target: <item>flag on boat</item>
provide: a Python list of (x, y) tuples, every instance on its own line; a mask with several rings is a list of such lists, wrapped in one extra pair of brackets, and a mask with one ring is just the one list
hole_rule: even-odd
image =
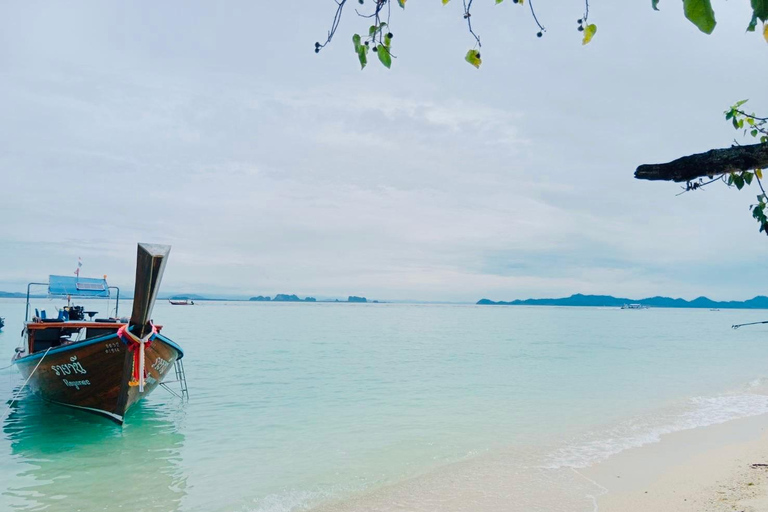
[(74, 272), (76, 276), (78, 276), (79, 278), (80, 269), (82, 266), (82, 261), (80, 257), (78, 257), (78, 262), (76, 271)]

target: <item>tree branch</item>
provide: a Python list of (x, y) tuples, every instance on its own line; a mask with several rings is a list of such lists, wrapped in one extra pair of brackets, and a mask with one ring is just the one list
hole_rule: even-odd
[(635, 179), (676, 181), (677, 182), (684, 182), (703, 177), (712, 177), (726, 173), (768, 168), (768, 144), (753, 144), (755, 145), (737, 146), (721, 149), (714, 149), (703, 153), (691, 155), (679, 158), (671, 162), (660, 164), (650, 164), (640, 165), (635, 172)]

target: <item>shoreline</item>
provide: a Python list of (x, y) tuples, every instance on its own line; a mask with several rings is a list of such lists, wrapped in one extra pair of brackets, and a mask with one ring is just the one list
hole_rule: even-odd
[(768, 414), (732, 420), (724, 423), (677, 432), (664, 435), (659, 442), (627, 450), (591, 467), (578, 472), (604, 488), (605, 492), (598, 497), (595, 510), (601, 512), (636, 512), (652, 510), (656, 511), (703, 512), (737, 511), (750, 512), (768, 510), (768, 467), (762, 466), (753, 467), (752, 464), (768, 464)]
[(349, 512), (361, 510), (384, 512), (404, 510), (415, 511), (473, 512), (547, 510), (572, 510), (592, 512), (755, 512), (768, 510), (768, 466), (753, 467), (752, 464), (768, 464), (768, 412), (760, 415), (734, 419), (721, 423), (663, 434), (659, 441), (624, 450), (586, 468), (562, 467), (549, 475), (545, 484), (520, 478), (519, 470), (510, 463), (512, 454), (502, 452), (454, 463), (436, 470), (344, 499), (321, 503), (309, 508), (313, 512)]

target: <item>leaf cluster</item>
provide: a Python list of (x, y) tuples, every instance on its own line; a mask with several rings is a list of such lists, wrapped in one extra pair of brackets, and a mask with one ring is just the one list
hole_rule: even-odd
[[(353, 37), (354, 49), (363, 70), (367, 64), (367, 55), (371, 46), (384, 66), (390, 69), (393, 57), (391, 50), (391, 31), (383, 32), (383, 27), (388, 26), (391, 4), (396, 0), (357, 0), (360, 5), (373, 4), (373, 13), (369, 14), (357, 12), (358, 16), (365, 18), (374, 18), (374, 24), (370, 27), (368, 36), (364, 37), (357, 34)], [(711, 35), (717, 24), (711, 0), (683, 0), (683, 9), (685, 17), (704, 33)], [(463, 17), (466, 21), (468, 30), (475, 41), (475, 46), (466, 53), (465, 60), (478, 69), (482, 63), (479, 51), (480, 39), (472, 27), (472, 7), (474, 0), (463, 0)], [(759, 22), (763, 23), (763, 35), (768, 42), (768, 0), (750, 0), (752, 15), (746, 31), (755, 32)], [(583, 33), (582, 46), (590, 43), (597, 32), (597, 25), (589, 22), (589, 0), (583, 0), (585, 5), (585, 13), (578, 21), (578, 31)], [(336, 0), (337, 10), (325, 44), (315, 43), (315, 52), (318, 53), (331, 41), (340, 22), (342, 11), (349, 0)], [(537, 37), (542, 38), (547, 29), (540, 23), (533, 5), (533, 0), (528, 0), (527, 4), (532, 18), (538, 28)], [(651, 0), (651, 7), (658, 12), (660, 0)], [(405, 10), (407, 0), (397, 0), (397, 5)], [(525, 6), (525, 0), (511, 0), (515, 5)], [(380, 15), (386, 7), (386, 22), (381, 22)], [(440, 0), (442, 5), (448, 5), (452, 0)], [(505, 0), (493, 0), (496, 5), (502, 4)]]
[[(752, 113), (747, 113), (741, 108), (749, 100), (742, 100), (737, 102), (724, 112), (725, 120), (730, 122), (736, 130), (741, 131), (744, 137), (749, 136), (757, 139), (764, 144), (768, 144), (768, 118), (759, 117)], [(751, 171), (735, 172), (728, 175), (726, 182), (729, 186), (734, 186), (739, 190), (756, 181), (762, 193), (757, 196), (757, 203), (749, 206), (753, 217), (758, 223), (761, 231), (768, 235), (768, 200), (761, 181), (763, 177), (762, 169), (758, 168)]]
[(758, 139), (760, 143), (768, 143), (768, 118), (756, 116), (753, 112), (749, 114), (740, 108), (749, 100), (741, 100), (733, 105), (724, 112), (726, 121), (730, 121), (736, 130), (743, 130), (743, 135)]

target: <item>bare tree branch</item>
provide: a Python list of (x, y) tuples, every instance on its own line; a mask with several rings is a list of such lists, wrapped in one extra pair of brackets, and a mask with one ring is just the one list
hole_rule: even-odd
[(721, 149), (714, 149), (703, 153), (691, 155), (679, 158), (671, 162), (660, 164), (650, 164), (640, 165), (635, 172), (635, 178), (649, 180), (662, 180), (680, 182), (685, 182), (702, 177), (712, 177), (726, 173), (768, 168), (768, 144), (755, 144)]

